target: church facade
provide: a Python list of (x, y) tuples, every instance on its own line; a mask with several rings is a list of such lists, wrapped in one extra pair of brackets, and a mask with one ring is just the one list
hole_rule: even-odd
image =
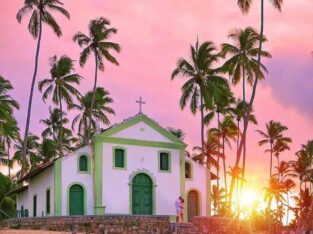
[(26, 209), (29, 217), (40, 216), (98, 215), (111, 214), (166, 215), (175, 216), (176, 212), (174, 203), (180, 195), (185, 199), (185, 211), (186, 221), (195, 216), (205, 216), (210, 215), (210, 189), (211, 175), (209, 170), (191, 159), (185, 155), (185, 144), (153, 120), (143, 114), (139, 114), (111, 127), (94, 136), (92, 143), (58, 159), (53, 162), (42, 165), (24, 177), (28, 184), (17, 191), (17, 209), (22, 211)]

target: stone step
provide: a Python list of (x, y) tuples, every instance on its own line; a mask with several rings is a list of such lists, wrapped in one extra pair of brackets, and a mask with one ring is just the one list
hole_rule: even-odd
[(170, 226), (170, 232), (174, 234), (201, 234), (201, 233), (197, 227), (194, 224), (190, 223), (186, 223), (180, 224), (172, 223)]

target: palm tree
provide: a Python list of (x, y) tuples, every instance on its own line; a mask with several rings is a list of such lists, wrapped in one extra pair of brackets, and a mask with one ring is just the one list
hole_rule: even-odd
[(225, 190), (224, 188), (218, 189), (217, 185), (213, 185), (211, 193), (211, 197), (213, 202), (213, 210), (214, 214), (219, 214), (220, 210), (220, 205), (223, 201), (227, 195)]
[(215, 131), (209, 130), (207, 136), (207, 141), (205, 142), (204, 149), (204, 151), (202, 147), (197, 146), (193, 147), (193, 151), (195, 151), (195, 153), (192, 157), (192, 159), (202, 164), (206, 165), (206, 167), (210, 169), (213, 166), (217, 171), (219, 170), (219, 166), (215, 157), (223, 157), (223, 155), (219, 153), (219, 149), (221, 146), (218, 136)]
[(16, 100), (13, 99), (8, 93), (14, 88), (9, 81), (4, 78), (5, 77), (0, 76), (0, 144), (1, 150), (0, 155), (1, 159), (0, 160), (0, 164), (4, 164), (4, 165), (8, 166), (8, 174), (10, 178), (10, 170), (12, 165), (10, 157), (10, 149), (12, 140), (16, 140), (19, 135), (19, 128), (17, 127), (17, 123), (13, 115), (13, 111), (19, 109), (19, 105)]
[(217, 95), (217, 93), (222, 94), (221, 87), (228, 86), (224, 78), (218, 76), (219, 69), (213, 69), (212, 67), (213, 63), (217, 61), (219, 55), (213, 53), (216, 49), (212, 41), (206, 41), (199, 45), (198, 39), (195, 46), (191, 46), (191, 51), (190, 60), (182, 58), (178, 60), (176, 69), (172, 72), (171, 79), (173, 80), (176, 76), (181, 75), (181, 77), (187, 77), (188, 79), (182, 87), (182, 95), (180, 101), (181, 110), (185, 108), (189, 100), (190, 102), (190, 109), (193, 115), (200, 109), (201, 117), (201, 139), (202, 155), (204, 155), (205, 148), (204, 131), (204, 107), (211, 108), (213, 107), (212, 102), (212, 97)]
[[(40, 163), (41, 159), (39, 155), (38, 156), (38, 152), (39, 142), (38, 144), (39, 137), (35, 135), (29, 134), (26, 144), (27, 144), (27, 152), (26, 156), (27, 156), (25, 172), (34, 168)], [(14, 146), (15, 152), (13, 157), (13, 161), (15, 161), (21, 166), (24, 161), (23, 156), (23, 144), (24, 146), (23, 140), (19, 139), (15, 145)], [(21, 177), (24, 175), (22, 171), (23, 169), (17, 173), (17, 177)]]
[[(243, 149), (246, 138), (248, 128), (249, 124), (249, 116), (252, 110), (252, 109), (256, 94), (256, 90), (259, 78), (255, 77), (252, 89), (250, 100), (243, 117), (243, 125), (242, 138), (241, 138), (237, 153), (235, 167), (239, 167), (240, 156)], [(252, 1), (253, 0), (237, 0), (238, 5), (242, 12), (244, 13), (248, 13), (250, 9)], [(261, 25), (260, 29), (259, 38), (263, 38), (264, 36), (264, 0), (261, 0)], [(274, 7), (280, 11), (283, 3), (283, 0), (271, 0), (272, 3)], [(261, 60), (262, 54), (258, 52), (257, 60), (258, 68), (259, 72), (257, 74), (259, 75), (261, 71)], [(229, 196), (231, 201), (232, 196), (232, 192), (235, 181), (233, 179), (231, 182)], [(263, 41), (264, 40), (259, 40), (259, 44), (258, 51), (262, 51)], [(229, 205), (231, 206), (231, 204), (229, 201)]]
[(290, 179), (285, 179), (287, 180), (283, 180), (283, 182), (282, 182), (286, 191), (287, 203), (287, 209), (286, 222), (287, 226), (289, 222), (289, 215), (290, 207), (289, 194), (292, 188), (293, 189), (296, 185), (294, 181)]
[[(277, 140), (273, 146), (273, 150), (272, 148), (274, 156), (277, 158), (277, 167), (281, 166), (280, 165), (280, 162), (279, 157), (281, 153), (287, 150), (290, 150), (290, 147), (288, 145), (289, 142), (281, 141), (283, 140), (278, 140), (278, 142)], [(266, 150), (266, 152), (270, 152), (270, 150)], [(277, 179), (280, 179), (280, 175), (279, 178)]]
[(50, 162), (51, 160), (55, 159), (58, 153), (58, 149), (57, 142), (51, 139), (46, 139), (48, 138), (44, 139), (43, 138), (42, 142), (39, 147), (39, 153), (41, 156), (42, 163)]
[[(239, 216), (240, 212), (240, 205), (239, 207), (240, 199), (239, 182), (241, 181), (245, 181), (245, 180), (242, 176), (242, 169), (239, 167), (229, 167), (229, 171), (227, 172), (231, 177), (235, 181), (236, 181), (236, 213), (237, 217)], [(228, 202), (230, 202), (229, 200)]]
[(226, 168), (225, 157), (226, 159), (225, 150), (225, 143), (227, 144), (230, 149), (231, 147), (231, 141), (235, 141), (237, 135), (238, 129), (234, 121), (232, 116), (225, 116), (224, 120), (220, 123), (220, 126), (219, 133), (222, 140), (222, 152), (223, 156), (222, 161), (223, 159), (224, 180), (224, 184), (227, 194), (227, 185)]
[(285, 199), (283, 195), (284, 193), (285, 195), (286, 191), (283, 183), (282, 183), (274, 176), (272, 176), (269, 181), (269, 185), (266, 187), (264, 187), (265, 192), (264, 196), (264, 200), (267, 201), (268, 201), (267, 209), (270, 210), (271, 210), (271, 205), (273, 200), (275, 199), (277, 207), (276, 214), (276, 220), (281, 222), (281, 220), (279, 216), (279, 202), (284, 201), (285, 201)]
[[(80, 55), (80, 65), (84, 66), (91, 52), (95, 53), (94, 54), (95, 60), (95, 76), (93, 90), (93, 94), (90, 106), (92, 110), (94, 109), (97, 83), (98, 75), (97, 77), (98, 68), (100, 71), (104, 71), (104, 59), (116, 65), (120, 65), (119, 64), (115, 57), (111, 54), (111, 50), (118, 52), (120, 52), (120, 48), (119, 44), (112, 42), (108, 41), (112, 34), (116, 33), (118, 29), (112, 28), (108, 28), (110, 24), (109, 20), (102, 17), (90, 21), (89, 28), (89, 37), (81, 32), (76, 33), (73, 38), (74, 42), (77, 42), (81, 48), (84, 48)], [(88, 142), (90, 138), (90, 131), (92, 122), (90, 122), (87, 131), (87, 138)], [(92, 115), (91, 111), (89, 114)]]
[[(78, 122), (78, 133), (82, 135), (86, 131), (88, 135), (86, 138), (88, 139), (89, 135), (92, 131), (96, 130), (96, 126), (98, 121), (106, 125), (110, 124), (109, 118), (108, 118), (107, 114), (115, 114), (114, 110), (107, 105), (113, 103), (113, 99), (109, 96), (109, 92), (105, 90), (101, 87), (97, 87), (95, 91), (95, 96), (93, 91), (88, 92), (86, 95), (79, 98), (79, 104), (72, 104), (71, 108), (78, 110), (79, 114), (74, 117), (72, 124), (73, 130)], [(94, 104), (92, 106), (92, 101), (94, 97)], [(89, 125), (93, 128), (88, 129)], [(93, 108), (91, 110), (91, 105)]]
[(42, 27), (43, 23), (45, 23), (52, 28), (55, 34), (59, 37), (63, 34), (60, 27), (54, 18), (49, 11), (57, 11), (65, 16), (70, 19), (69, 13), (62, 7), (63, 3), (59, 0), (25, 0), (24, 5), (18, 12), (16, 17), (19, 23), (21, 23), (23, 17), (28, 13), (32, 11), (28, 27), (30, 33), (37, 41), (37, 45), (35, 59), (35, 64), (30, 93), (29, 98), (24, 138), (23, 142), (24, 142), (22, 154), (22, 174), (24, 173), (26, 160), (27, 148), (27, 140), (29, 133), (29, 129), (31, 114), (32, 102), (37, 73), (39, 57), (39, 53), (40, 49), (42, 33)]
[[(242, 100), (238, 99), (235, 105), (230, 111), (232, 114), (236, 119), (237, 123), (237, 127), (238, 131), (237, 132), (237, 152), (239, 148), (240, 132), (241, 134), (240, 127), (240, 121), (242, 120), (244, 113), (244, 107), (248, 105), (248, 103), (244, 103)], [(242, 177), (245, 178), (245, 171), (246, 153), (246, 148), (244, 145), (243, 151), (242, 170)], [(256, 125), (257, 123), (256, 117), (252, 113), (253, 109), (249, 114), (248, 118), (249, 122), (250, 122)], [(243, 185), (241, 183), (241, 191)]]
[(185, 137), (185, 133), (182, 129), (178, 129), (170, 127), (168, 127), (167, 130), (173, 135), (179, 139), (183, 141)]
[(292, 142), (291, 138), (287, 137), (286, 138), (283, 134), (288, 128), (280, 123), (272, 120), (270, 122), (266, 124), (266, 132), (264, 132), (260, 130), (256, 130), (264, 139), (260, 141), (259, 142), (260, 147), (261, 146), (265, 144), (270, 144), (270, 149), (265, 152), (270, 152), (270, 179), (272, 176), (272, 162), (273, 152), (274, 154), (273, 146), (279, 141), (284, 144), (287, 144)]
[[(73, 60), (68, 57), (64, 55), (58, 59), (56, 55), (51, 58), (51, 67), (50, 71), (51, 79), (45, 79), (39, 82), (38, 87), (40, 92), (43, 92), (43, 101), (47, 101), (46, 100), (51, 93), (52, 95), (52, 102), (59, 106), (60, 112), (60, 118), (59, 141), (59, 156), (61, 157), (63, 156), (62, 152), (63, 124), (63, 109), (62, 100), (66, 103), (68, 107), (74, 105), (73, 98), (74, 97), (78, 98), (80, 95), (79, 91), (72, 85), (79, 85), (81, 76), (73, 72), (74, 68)], [(44, 88), (46, 88), (44, 92), (43, 91)]]
[[(59, 133), (61, 122), (61, 116), (60, 109), (56, 108), (52, 109), (53, 108), (49, 107), (49, 117), (45, 119), (41, 119), (40, 122), (41, 123), (45, 125), (46, 127), (42, 132), (41, 137), (42, 135), (42, 138), (46, 139), (50, 137), (55, 141), (58, 141), (60, 133)], [(63, 132), (70, 134), (71, 132), (71, 130), (63, 126), (69, 123), (69, 121), (67, 117), (66, 119), (66, 114), (64, 111), (62, 114), (62, 128)]]

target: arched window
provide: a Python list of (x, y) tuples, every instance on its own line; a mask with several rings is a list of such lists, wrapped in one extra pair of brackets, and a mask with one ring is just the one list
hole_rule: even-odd
[(80, 155), (79, 162), (79, 171), (83, 172), (87, 172), (88, 170), (88, 159), (86, 155), (82, 155), (81, 157)]
[(185, 178), (188, 179), (192, 179), (192, 168), (190, 162), (185, 162)]

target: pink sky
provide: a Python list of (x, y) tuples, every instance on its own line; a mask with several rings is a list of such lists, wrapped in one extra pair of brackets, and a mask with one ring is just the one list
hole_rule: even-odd
[[(189, 55), (189, 45), (195, 42), (197, 35), (201, 41), (212, 40), (218, 45), (228, 40), (227, 35), (232, 28), (251, 26), (259, 28), (259, 7), (256, 0), (249, 15), (243, 16), (236, 5), (237, 0), (204, 0), (193, 1), (167, 0), (155, 1), (139, 0), (135, 1), (123, 0), (106, 1), (100, 0), (65, 0), (65, 8), (71, 13), (71, 21), (66, 20), (58, 14), (54, 14), (63, 29), (63, 36), (59, 40), (46, 25), (44, 26), (38, 74), (38, 80), (48, 77), (49, 68), (48, 57), (66, 54), (77, 61), (81, 48), (72, 42), (72, 37), (78, 30), (85, 32), (90, 19), (103, 16), (111, 20), (112, 25), (118, 29), (118, 34), (111, 39), (121, 44), (122, 50), (117, 56), (121, 66), (107, 65), (105, 73), (99, 73), (99, 85), (109, 90), (114, 101), (113, 107), (116, 112), (116, 116), (111, 117), (112, 124), (139, 112), (135, 100), (141, 95), (147, 103), (144, 107), (144, 113), (159, 122), (162, 126), (180, 128), (186, 132), (185, 142), (190, 146), (199, 145), (200, 131), (199, 116), (193, 116), (188, 109), (181, 111), (178, 104), (181, 93), (180, 88), (183, 81), (177, 80), (171, 83), (170, 75), (179, 57)], [(277, 11), (266, 1), (266, 14), (265, 33), (269, 41), (264, 48), (272, 53), (274, 59), (265, 61), (270, 73), (264, 82), (259, 86), (255, 103), (255, 112), (260, 126), (250, 128), (248, 139), (248, 178), (267, 179), (269, 157), (263, 153), (264, 149), (258, 147), (257, 142), (260, 138), (253, 130), (265, 128), (265, 123), (272, 119), (279, 121), (290, 128), (286, 134), (293, 138), (292, 150), (282, 155), (283, 160), (291, 159), (302, 143), (313, 138), (313, 58), (310, 53), (313, 49), (313, 27), (312, 0), (285, 1), (282, 14)], [(23, 0), (0, 0), (1, 6), (0, 22), (2, 33), (0, 39), (0, 74), (11, 81), (15, 89), (12, 94), (21, 104), (21, 110), (15, 113), (22, 132), (24, 131), (27, 103), (34, 64), (35, 42), (27, 30), (28, 17), (24, 19), (22, 24), (18, 24), (15, 17), (18, 10), (23, 4)], [(30, 129), (32, 133), (40, 134), (42, 127), (38, 121), (48, 116), (48, 105), (42, 102), (41, 95), (36, 89), (33, 105), (32, 119)], [(85, 77), (80, 86), (82, 93), (92, 88), (94, 65), (92, 60), (82, 69), (76, 61), (76, 71)], [(228, 164), (233, 165), (234, 152), (228, 151)], [(240, 89), (236, 88), (235, 93), (240, 96)]]

